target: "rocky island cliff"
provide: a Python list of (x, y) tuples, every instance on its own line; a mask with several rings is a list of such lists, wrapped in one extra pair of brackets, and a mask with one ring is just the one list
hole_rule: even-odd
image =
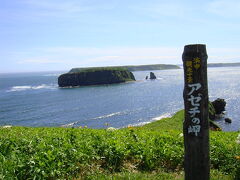
[(102, 67), (100, 68), (84, 68), (78, 71), (73, 72), (71, 71), (67, 73), (63, 74), (58, 77), (58, 83), (59, 87), (83, 86), (94, 85), (109, 84), (120, 83), (128, 81), (135, 81), (135, 78), (132, 72), (125, 68), (121, 68), (117, 67), (118, 68), (110, 67)]

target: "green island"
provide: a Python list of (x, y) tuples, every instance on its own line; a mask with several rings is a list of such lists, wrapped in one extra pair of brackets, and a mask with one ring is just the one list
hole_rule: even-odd
[(240, 66), (240, 63), (238, 62), (236, 63), (210, 63), (209, 62), (208, 67), (235, 67)]
[(121, 83), (129, 81), (135, 81), (135, 78), (132, 72), (125, 68), (119, 67), (98, 67), (94, 68), (84, 68), (78, 71), (71, 71), (67, 73), (63, 74), (58, 77), (58, 83), (59, 87), (67, 87), (82, 86), (95, 85), (108, 84)]
[(75, 68), (71, 69), (68, 73), (63, 74), (58, 77), (58, 83), (59, 87), (69, 87), (82, 86), (95, 85), (108, 84), (121, 83), (129, 81), (135, 81), (135, 78), (132, 72), (133, 71), (141, 71), (154, 70), (175, 69), (179, 69), (180, 67), (176, 65), (160, 64), (156, 64), (154, 65), (150, 65), (128, 66), (116, 66), (102, 67), (80, 68)]
[[(153, 64), (151, 65), (137, 65), (121, 66), (110, 66), (107, 68), (123, 68), (133, 72), (134, 71), (144, 71), (157, 70), (174, 69), (180, 69), (180, 67), (176, 65), (168, 64)], [(89, 68), (72, 68), (69, 72), (69, 73), (73, 73), (80, 72), (87, 69), (91, 69)], [(98, 67), (92, 67), (94, 68), (90, 68), (93, 69), (98, 69)]]
[[(109, 127), (105, 129), (90, 129), (86, 127), (72, 128), (66, 128), (56, 127), (48, 128), (12, 127), (0, 127), (0, 179), (162, 179), (184, 179), (183, 164), (183, 160), (184, 152), (182, 128), (184, 113), (182, 109), (170, 118), (165, 118), (140, 127), (129, 127), (120, 129), (116, 129)], [(237, 180), (240, 176), (240, 143), (240, 137), (239, 132), (210, 131), (211, 179), (233, 179)]]

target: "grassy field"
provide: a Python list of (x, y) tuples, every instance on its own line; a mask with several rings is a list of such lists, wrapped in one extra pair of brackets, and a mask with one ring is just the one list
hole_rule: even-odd
[(69, 73), (74, 73), (85, 72), (89, 72), (102, 71), (106, 71), (110, 70), (115, 71), (125, 71), (129, 69), (122, 67), (93, 67), (91, 68), (75, 68), (71, 69)]
[[(160, 120), (146, 125), (142, 127), (131, 127), (119, 130), (103, 129), (99, 130), (83, 128), (36, 128), (18, 127), (0, 128), (0, 179), (101, 179), (183, 179), (183, 155), (184, 151), (183, 146), (182, 125), (183, 115), (183, 111), (179, 111), (173, 117)], [(211, 175), (211, 179), (240, 179), (240, 144), (235, 143), (239, 132), (210, 132)]]
[(74, 73), (91, 70), (99, 70), (103, 69), (105, 70), (114, 69), (116, 70), (123, 69), (131, 71), (146, 71), (157, 70), (174, 69), (180, 69), (180, 67), (176, 65), (166, 64), (153, 64), (151, 65), (140, 65), (124, 66), (116, 66), (100, 67), (83, 68), (73, 68), (68, 72), (73, 73)]

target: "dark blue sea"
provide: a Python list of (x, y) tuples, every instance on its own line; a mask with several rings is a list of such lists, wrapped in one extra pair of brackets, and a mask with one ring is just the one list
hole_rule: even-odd
[[(125, 127), (129, 125), (141, 125), (166, 117), (173, 115), (176, 111), (183, 109), (183, 69), (177, 70), (169, 70), (153, 71), (157, 77), (157, 81), (145, 80), (146, 75), (149, 75), (149, 71), (144, 71), (134, 72), (136, 82), (108, 85), (94, 86), (74, 88), (58, 88), (57, 81), (57, 76), (64, 72), (45, 72), (27, 73), (5, 74), (0, 74), (0, 125), (27, 126), (33, 127), (52, 126), (77, 127), (82, 126), (86, 126), (90, 128), (100, 128), (113, 127), (118, 128)], [(236, 131), (240, 129), (240, 67), (228, 68), (208, 68), (209, 96), (211, 101), (217, 98), (224, 98), (227, 103), (226, 109), (227, 111), (226, 116), (232, 119), (232, 124), (226, 124), (222, 118), (217, 121), (225, 131)]]

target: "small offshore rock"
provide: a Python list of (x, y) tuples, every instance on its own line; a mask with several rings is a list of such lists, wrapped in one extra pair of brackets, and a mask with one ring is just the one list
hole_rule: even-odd
[(154, 73), (152, 72), (150, 72), (150, 79), (156, 79), (156, 77)]
[(224, 112), (225, 111), (226, 101), (223, 99), (220, 98), (216, 99), (216, 100), (212, 102), (213, 107), (214, 105), (215, 112), (216, 114), (220, 114)]
[(229, 118), (225, 118), (225, 122), (230, 123), (232, 123), (232, 120)]

